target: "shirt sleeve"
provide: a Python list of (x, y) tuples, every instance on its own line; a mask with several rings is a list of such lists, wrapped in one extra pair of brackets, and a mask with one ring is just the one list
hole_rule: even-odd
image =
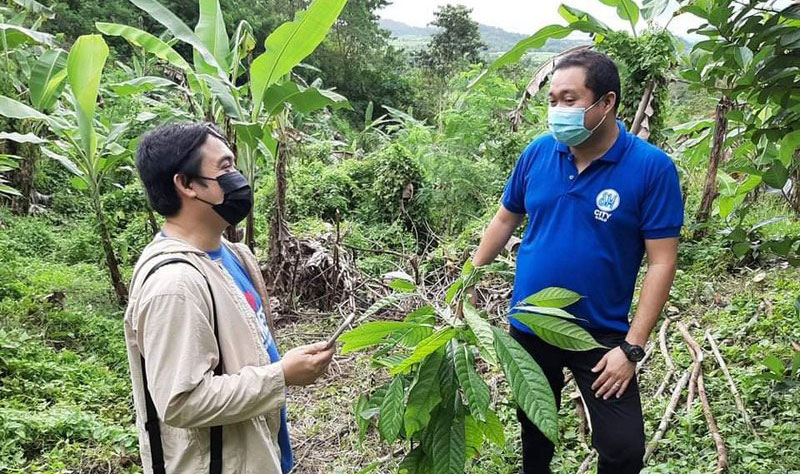
[(650, 183), (645, 192), (645, 196), (641, 210), (642, 214), (641, 231), (644, 239), (657, 239), (678, 237), (684, 220), (684, 208), (677, 170), (674, 164), (670, 161), (669, 166), (658, 174)]
[(529, 146), (519, 157), (513, 171), (504, 188), (501, 204), (510, 211), (517, 214), (525, 214), (525, 191), (527, 183), (527, 175), (530, 151)]

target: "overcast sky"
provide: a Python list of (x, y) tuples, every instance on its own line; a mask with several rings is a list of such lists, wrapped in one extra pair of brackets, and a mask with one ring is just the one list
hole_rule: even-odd
[[(598, 1), (540, 0), (452, 0), (448, 1), (430, 0), (394, 0), (391, 5), (380, 11), (381, 17), (398, 21), (414, 26), (425, 26), (433, 20), (433, 13), (440, 5), (453, 4), (462, 4), (473, 10), (472, 18), (482, 24), (499, 27), (508, 31), (525, 34), (532, 34), (545, 25), (556, 23), (566, 24), (557, 11), (560, 4), (565, 3), (588, 12), (611, 27), (618, 29), (629, 28), (629, 23), (620, 19), (616, 14), (615, 8), (604, 5)], [(669, 28), (676, 35), (687, 36), (687, 30), (698, 26), (702, 22), (690, 14), (683, 14), (671, 21)], [(672, 1), (670, 6), (662, 16), (656, 20), (658, 24), (664, 25), (678, 5)], [(645, 27), (644, 21), (640, 19), (637, 31)]]

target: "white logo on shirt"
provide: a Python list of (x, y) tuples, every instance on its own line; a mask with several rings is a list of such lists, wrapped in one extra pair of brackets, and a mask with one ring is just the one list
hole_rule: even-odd
[(617, 191), (613, 189), (606, 189), (597, 194), (596, 203), (597, 209), (593, 212), (596, 219), (606, 223), (611, 216), (611, 213), (619, 207), (620, 201), (620, 197)]

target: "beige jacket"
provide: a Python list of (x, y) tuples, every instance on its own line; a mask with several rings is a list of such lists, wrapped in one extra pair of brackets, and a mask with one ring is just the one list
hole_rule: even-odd
[[(159, 417), (167, 474), (204, 474), (209, 472), (210, 426), (223, 425), (223, 473), (281, 474), (278, 438), (280, 410), (285, 403), (285, 381), (280, 363), (271, 363), (260, 337), (254, 312), (230, 275), (202, 251), (181, 240), (173, 238), (157, 238), (146, 247), (135, 268), (130, 290), (130, 299), (125, 315), (125, 333), (143, 467), (146, 473), (152, 473), (148, 434), (144, 428), (146, 413), (140, 354), (144, 355), (150, 391)], [(219, 356), (213, 328), (212, 305), (206, 282), (197, 270), (186, 264), (176, 263), (163, 266), (150, 276), (143, 286), (141, 281), (154, 264), (171, 257), (180, 257), (189, 260), (208, 277), (216, 304), (220, 348), (223, 356), (223, 375), (215, 376), (213, 372)], [(273, 326), (265, 286), (255, 258), (246, 246), (226, 242), (243, 263), (264, 303), (270, 330)]]

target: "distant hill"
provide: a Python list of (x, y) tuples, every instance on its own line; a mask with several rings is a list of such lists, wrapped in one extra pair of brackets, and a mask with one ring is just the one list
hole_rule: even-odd
[[(411, 50), (415, 50), (423, 48), (437, 29), (433, 27), (417, 27), (393, 20), (387, 19), (380, 19), (380, 26), (392, 34), (392, 41), (395, 46), (401, 47)], [(486, 52), (489, 56), (494, 56), (509, 50), (517, 43), (529, 35), (510, 32), (497, 27), (479, 24), (479, 29), (482, 39), (488, 48)], [(557, 40), (549, 40), (546, 46), (536, 51), (557, 53), (578, 45), (588, 43), (588, 39), (561, 39)]]

